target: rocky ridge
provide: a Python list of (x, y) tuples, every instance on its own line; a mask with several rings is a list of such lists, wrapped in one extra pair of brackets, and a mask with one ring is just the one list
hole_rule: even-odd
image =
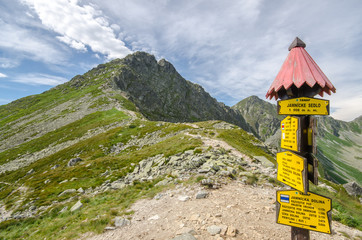
[(110, 63), (121, 67), (118, 70), (112, 73), (111, 82), (112, 87), (124, 91), (132, 102), (134, 102), (144, 116), (151, 120), (178, 122), (191, 122), (207, 120), (221, 120), (235, 124), (241, 127), (245, 130), (250, 130), (249, 126), (245, 123), (245, 119), (232, 109), (217, 101), (213, 98), (200, 86), (184, 79), (176, 70), (172, 64), (163, 59), (157, 62), (154, 56), (143, 52), (137, 52), (122, 59), (113, 61)]

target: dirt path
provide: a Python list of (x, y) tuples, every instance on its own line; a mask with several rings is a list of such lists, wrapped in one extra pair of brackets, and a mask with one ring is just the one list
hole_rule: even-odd
[[(160, 199), (148, 199), (140, 200), (131, 207), (134, 213), (131, 217), (131, 224), (114, 230), (111, 230), (99, 235), (94, 235), (90, 234), (84, 235), (82, 239), (101, 240), (115, 239), (126, 240), (130, 239), (165, 240), (172, 239), (176, 236), (185, 232), (191, 232), (197, 240), (224, 239), (256, 240), (271, 239), (275, 240), (290, 239), (290, 226), (279, 225), (275, 223), (275, 195), (276, 189), (268, 186), (262, 186), (254, 187), (249, 185), (245, 185), (238, 181), (233, 181), (219, 189), (215, 190), (207, 190), (209, 193), (208, 197), (203, 199), (196, 199), (195, 194), (201, 190), (199, 185), (187, 188), (180, 185), (177, 189), (169, 190), (159, 195)], [(352, 229), (336, 222), (333, 222), (333, 235), (311, 232), (311, 239), (316, 239), (320, 240), (333, 239), (362, 239), (362, 232)], [(213, 225), (223, 228), (221, 233), (213, 236), (209, 233), (208, 228)], [(237, 233), (235, 236), (231, 230), (237, 228)], [(183, 202), (185, 196), (191, 197)], [(351, 238), (345, 237), (347, 233)]]

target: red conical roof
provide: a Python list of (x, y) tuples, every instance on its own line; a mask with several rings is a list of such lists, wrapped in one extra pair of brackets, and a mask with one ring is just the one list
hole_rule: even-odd
[(298, 38), (296, 38), (289, 48), (290, 52), (282, 66), (279, 72), (268, 91), (265, 97), (270, 99), (274, 97), (278, 100), (278, 91), (284, 87), (285, 90), (288, 90), (293, 85), (299, 89), (302, 85), (306, 84), (311, 88), (318, 84), (320, 87), (319, 95), (323, 97), (323, 91), (330, 95), (331, 91), (335, 93), (336, 89), (333, 85), (307, 52), (304, 48), (305, 44)]

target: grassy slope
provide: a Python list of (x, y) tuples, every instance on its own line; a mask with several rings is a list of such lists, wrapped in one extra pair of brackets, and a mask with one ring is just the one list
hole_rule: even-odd
[[(213, 129), (211, 122), (197, 123), (201, 128), (192, 130), (189, 125), (168, 123), (161, 125), (156, 122), (137, 120), (128, 126), (116, 128), (100, 134), (38, 161), (23, 169), (12, 173), (0, 176), (0, 181), (11, 183), (13, 185), (2, 185), (1, 196), (5, 201), (7, 207), (14, 206), (16, 200), (22, 198), (24, 202), (18, 207), (20, 211), (27, 202), (37, 200), (33, 203), (38, 207), (49, 204), (55, 200), (59, 201), (67, 199), (73, 195), (58, 197), (59, 193), (70, 188), (86, 188), (98, 186), (108, 179), (112, 181), (121, 177), (132, 171), (135, 164), (148, 157), (160, 154), (169, 156), (202, 146), (202, 141), (180, 133), (164, 141), (141, 148), (131, 148), (124, 150), (120, 155), (111, 156), (103, 150), (119, 142), (126, 143), (135, 136), (141, 138), (148, 133), (159, 131), (164, 135), (171, 133), (176, 133), (187, 129), (192, 133), (220, 139), (225, 141), (232, 146), (250, 156), (262, 155), (273, 161), (273, 157), (257, 146), (258, 140), (239, 128), (231, 129)], [(79, 234), (91, 231), (99, 233), (103, 231), (104, 227), (110, 224), (115, 216), (123, 215), (126, 209), (136, 200), (143, 197), (152, 196), (163, 188), (154, 186), (161, 178), (152, 182), (138, 183), (121, 190), (106, 192), (91, 198), (81, 196), (81, 201), (85, 206), (80, 211), (73, 213), (67, 212), (59, 214), (60, 210), (65, 206), (71, 207), (75, 203), (76, 199), (65, 204), (60, 204), (54, 207), (41, 217), (32, 219), (7, 221), (0, 224), (0, 236), (9, 239), (23, 238), (36, 239), (51, 238), (54, 232), (58, 232), (57, 238), (76, 238), (75, 231)], [(326, 195), (332, 197), (334, 204), (342, 213), (334, 218), (358, 228), (362, 220), (355, 213), (360, 211), (360, 207), (354, 199), (345, 194), (330, 194)], [(78, 153), (84, 161), (83, 163), (71, 168), (66, 167), (67, 161)], [(29, 190), (21, 194), (13, 190), (22, 185), (26, 186)], [(112, 175), (108, 178), (99, 176), (108, 169)], [(35, 169), (35, 174), (26, 177), (25, 173), (31, 169)], [(75, 177), (78, 179), (58, 185), (65, 179), (69, 180)], [(61, 166), (53, 170), (49, 168), (57, 163)], [(313, 189), (318, 193), (324, 193), (322, 189)], [(43, 184), (48, 178), (51, 183)]]
[[(85, 189), (101, 185), (107, 179), (113, 181), (133, 171), (134, 165), (145, 158), (161, 154), (169, 156), (202, 146), (201, 140), (184, 134), (180, 131), (187, 129), (197, 134), (204, 134), (204, 128), (194, 129), (184, 124), (165, 123), (161, 126), (155, 122), (137, 120), (128, 126), (116, 128), (83, 141), (50, 156), (40, 160), (23, 169), (0, 176), (0, 181), (10, 183), (12, 185), (1, 185), (0, 198), (5, 200), (5, 204), (9, 208), (15, 206), (17, 200), (22, 199), (22, 203), (17, 210), (23, 209), (28, 202), (36, 200), (33, 204), (38, 207), (51, 204), (53, 200), (60, 201), (67, 199), (72, 195), (61, 197), (57, 196), (64, 190), (72, 188), (77, 189), (81, 187)], [(33, 239), (51, 237), (52, 232), (59, 231), (60, 237), (70, 238), (70, 233), (76, 231), (80, 233), (90, 231), (101, 232), (106, 225), (110, 223), (114, 215), (118, 215), (135, 200), (161, 190), (159, 187), (151, 188), (160, 178), (151, 183), (138, 183), (120, 191), (113, 191), (102, 194), (90, 199), (86, 198), (81, 201), (87, 206), (78, 213), (70, 213), (58, 214), (59, 210), (65, 206), (64, 203), (54, 208), (42, 217), (23, 221), (8, 221), (0, 224), (1, 231), (0, 237), (15, 238), (24, 237)], [(111, 156), (102, 150), (108, 148), (117, 143), (126, 143), (135, 136), (142, 139), (146, 134), (161, 131), (161, 136), (174, 132), (176, 135), (158, 143), (140, 148), (131, 148), (124, 150), (120, 155)], [(223, 138), (231, 139), (235, 136), (226, 137), (231, 133), (241, 134), (241, 138), (246, 138), (243, 142), (229, 142), (241, 149), (249, 149), (248, 155), (253, 155), (257, 147), (246, 144), (245, 148), (239, 145), (243, 145), (249, 141), (251, 136), (238, 128), (228, 131), (211, 129), (207, 131)], [(67, 161), (77, 154), (84, 160), (83, 164), (70, 168), (66, 166)], [(15, 190), (20, 186), (26, 186), (29, 190), (22, 194)], [(111, 171), (111, 176), (106, 178), (100, 175), (107, 170)], [(66, 179), (70, 180), (74, 177), (78, 179), (58, 185), (60, 182)], [(35, 173), (27, 176), (26, 172), (34, 168)], [(59, 168), (49, 170), (55, 164), (60, 164)], [(80, 224), (68, 225), (69, 222), (83, 222)], [(44, 185), (44, 181), (49, 179), (50, 183)], [(75, 200), (65, 205), (71, 206)], [(61, 230), (67, 225), (67, 230)], [(40, 230), (34, 233), (35, 229)], [(101, 214), (101, 218), (96, 217)]]
[[(359, 184), (362, 185), (362, 178), (361, 169), (357, 169), (356, 167), (352, 166), (342, 159), (346, 158), (345, 153), (349, 149), (361, 149), (361, 146), (354, 142), (350, 140), (345, 140), (338, 137), (332, 134), (327, 132), (322, 138), (318, 138), (317, 141), (318, 150), (317, 155), (320, 163), (319, 170), (323, 177), (338, 183), (343, 184), (351, 180), (351, 178)], [(360, 159), (356, 159), (356, 161), (360, 161)]]

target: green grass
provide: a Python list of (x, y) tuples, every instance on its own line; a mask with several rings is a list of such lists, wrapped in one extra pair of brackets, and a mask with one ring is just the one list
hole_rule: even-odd
[(100, 94), (100, 90), (98, 88), (101, 84), (96, 84), (92, 86), (88, 86), (87, 88), (79, 89), (73, 87), (68, 83), (64, 84), (38, 95), (34, 95), (19, 99), (9, 104), (0, 106), (0, 126), (5, 126), (6, 124), (11, 122), (22, 117), (24, 117), (38, 110), (38, 114), (44, 111), (67, 101), (72, 100), (76, 100), (88, 94), (96, 95)]
[[(318, 149), (317, 153), (320, 164), (319, 169), (322, 174), (322, 176), (337, 183), (343, 184), (347, 182), (349, 178), (346, 174), (352, 177), (357, 183), (362, 184), (362, 178), (361, 171), (341, 161), (342, 153), (337, 149), (344, 145), (341, 144), (348, 141), (340, 140), (337, 144), (328, 142), (324, 139), (322, 140), (318, 140)], [(339, 170), (339, 168), (343, 169), (343, 172)]]
[[(162, 154), (166, 157), (188, 150), (197, 148), (202, 144), (201, 140), (192, 138), (182, 134), (178, 134), (163, 141), (149, 146), (145, 146), (141, 149), (126, 149), (124, 153), (116, 156), (112, 156), (103, 152), (100, 146), (109, 147), (116, 143), (129, 141), (131, 137), (137, 135), (142, 138), (146, 133), (159, 130), (163, 127), (158, 127), (156, 122), (145, 122), (144, 127), (139, 129), (137, 121), (135, 127), (119, 127), (100, 134), (91, 138), (77, 143), (52, 155), (37, 161), (26, 167), (20, 169), (16, 171), (0, 175), (0, 181), (11, 183), (17, 182), (15, 186), (19, 186), (24, 183), (30, 190), (25, 197), (24, 204), (37, 198), (35, 205), (39, 206), (51, 204), (52, 201), (59, 200), (58, 194), (67, 189), (77, 189), (81, 187), (84, 189), (101, 185), (105, 181), (104, 177), (99, 176), (104, 172), (109, 169), (112, 173), (110, 180), (115, 180), (126, 175), (133, 170), (132, 164), (136, 164), (143, 159), (157, 155)], [(84, 163), (70, 168), (66, 166), (67, 162), (78, 154), (84, 161)], [(12, 185), (4, 185), (0, 193), (0, 198), (6, 199), (12, 189)], [(167, 126), (163, 126), (166, 132), (177, 132), (185, 127), (180, 125), (169, 124), (169, 130)], [(59, 185), (62, 180), (76, 178), (76, 181), (72, 181)], [(29, 176), (25, 175), (30, 169), (34, 169), (36, 173)], [(61, 166), (54, 170), (49, 170), (55, 163)], [(51, 182), (45, 185), (44, 181), (49, 179)], [(7, 207), (12, 206), (10, 201)], [(89, 167), (85, 166), (91, 164)]]
[(76, 202), (71, 202), (64, 205), (59, 205), (50, 210), (44, 215), (38, 218), (32, 218), (24, 220), (11, 220), (0, 223), (0, 239), (53, 239), (56, 232), (56, 239), (73, 239), (77, 238), (83, 233), (89, 232), (102, 233), (104, 229), (107, 225), (111, 225), (114, 217), (119, 214), (119, 216), (125, 215), (125, 210), (138, 199), (143, 198), (152, 197), (165, 188), (165, 186), (153, 186), (162, 179), (158, 179), (151, 182), (137, 183), (133, 186), (130, 186), (120, 190), (107, 192), (90, 198), (82, 198), (83, 207), (79, 211), (73, 212), (67, 211), (60, 214), (59, 212), (65, 205), (70, 207)]
[(16, 159), (19, 155), (23, 155), (29, 153), (33, 153), (43, 149), (54, 143), (58, 144), (81, 137), (89, 130), (98, 127), (107, 125), (111, 123), (123, 120), (129, 117), (122, 112), (115, 109), (111, 109), (111, 110), (93, 113), (86, 116), (79, 120), (57, 129), (31, 141), (24, 143), (17, 147), (0, 153), (0, 164)]
[(218, 130), (219, 134), (218, 137), (226, 142), (231, 146), (235, 148), (239, 151), (248, 155), (251, 157), (256, 156), (263, 156), (273, 163), (276, 164), (276, 163), (275, 159), (271, 156), (271, 154), (266, 152), (261, 148), (254, 145), (259, 143), (259, 139), (258, 141), (254, 136), (249, 135), (248, 133), (241, 129), (230, 129), (225, 130)]

